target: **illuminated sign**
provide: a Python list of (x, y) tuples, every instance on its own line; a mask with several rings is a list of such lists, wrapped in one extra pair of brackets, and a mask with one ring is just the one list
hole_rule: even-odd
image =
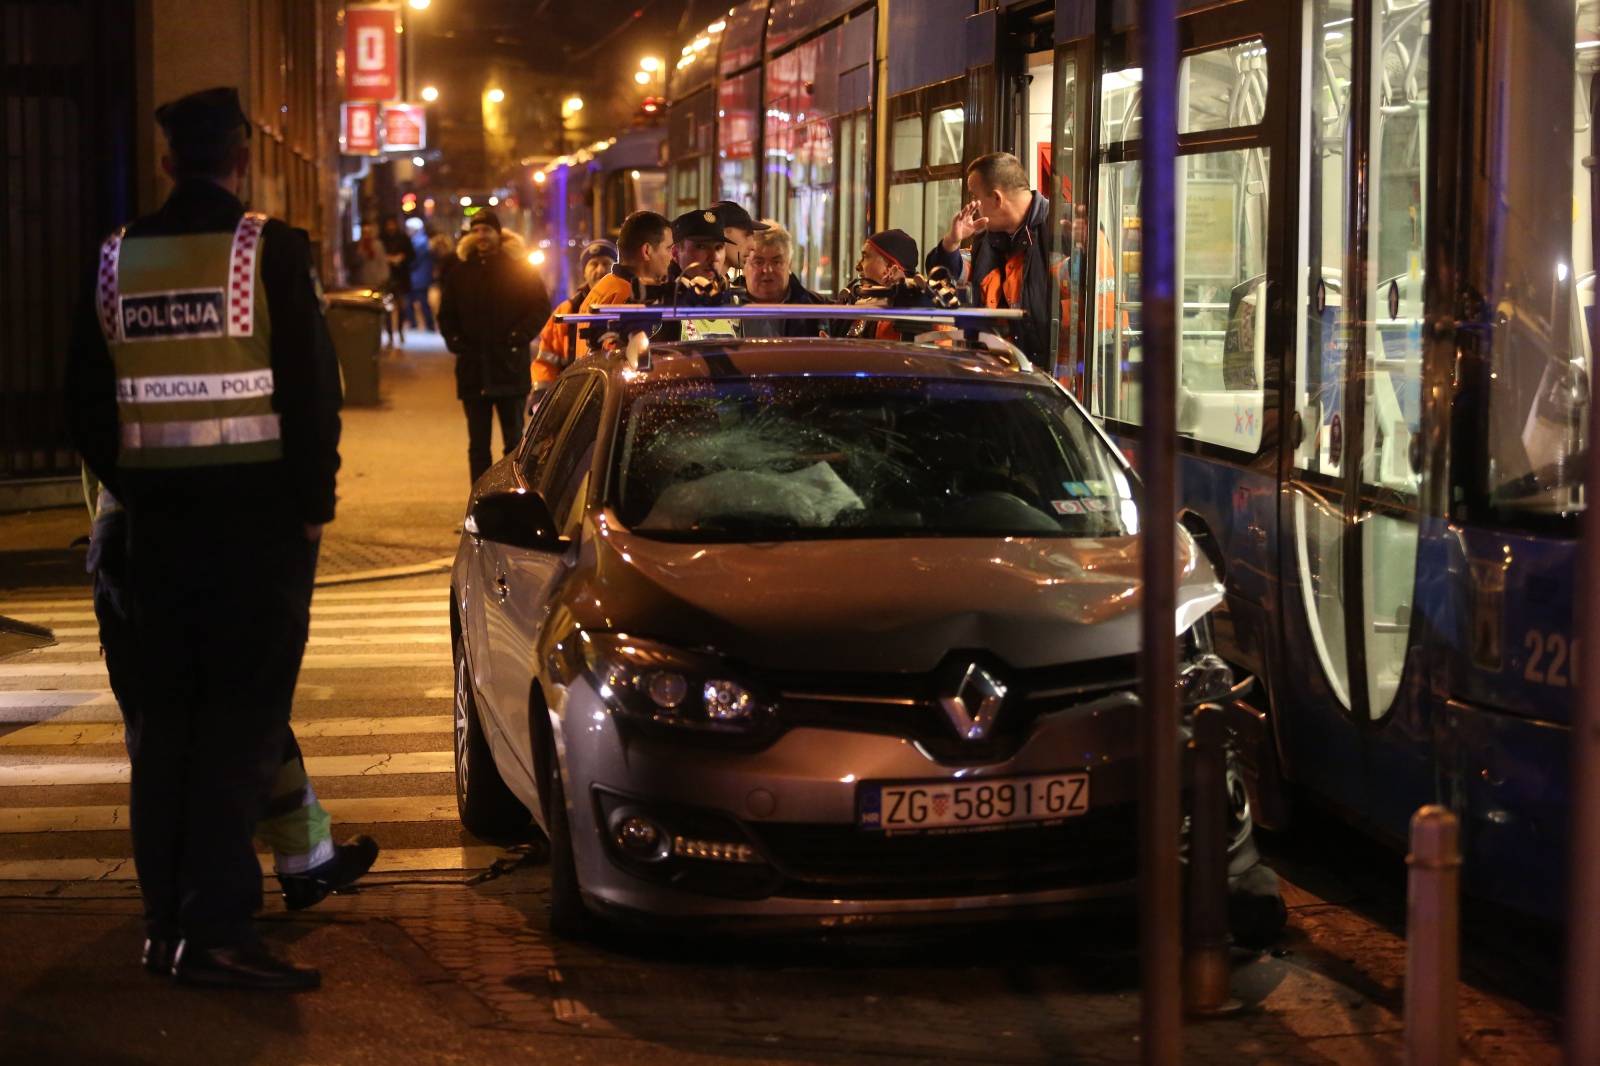
[(375, 103), (363, 102), (341, 104), (341, 132), (342, 152), (351, 155), (371, 155), (380, 152), (379, 106)]
[(345, 76), (346, 98), (350, 100), (389, 100), (399, 96), (398, 4), (352, 4), (346, 10)]
[(414, 152), (422, 150), (426, 145), (426, 118), (424, 108), (419, 105), (398, 103), (383, 105), (382, 110), (382, 133), (384, 150), (392, 152)]

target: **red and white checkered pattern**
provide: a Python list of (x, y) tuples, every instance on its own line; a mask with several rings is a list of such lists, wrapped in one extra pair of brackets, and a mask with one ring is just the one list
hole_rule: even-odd
[(108, 343), (120, 339), (120, 317), (118, 313), (118, 266), (124, 230), (119, 229), (103, 241), (100, 255), (97, 284), (97, 303), (102, 329)]
[(265, 214), (250, 212), (242, 217), (236, 229), (230, 254), (229, 279), (227, 297), (228, 335), (232, 337), (247, 337), (253, 335), (254, 292), (262, 230), (267, 218)]

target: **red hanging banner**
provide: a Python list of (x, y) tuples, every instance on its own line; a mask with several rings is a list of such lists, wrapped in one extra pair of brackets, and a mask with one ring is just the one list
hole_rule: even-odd
[(341, 140), (343, 153), (350, 155), (370, 155), (379, 153), (380, 143), (379, 105), (371, 102), (353, 102), (341, 104), (342, 121)]
[(349, 5), (345, 13), (345, 95), (348, 100), (390, 100), (399, 96), (399, 69), (398, 6), (393, 4)]

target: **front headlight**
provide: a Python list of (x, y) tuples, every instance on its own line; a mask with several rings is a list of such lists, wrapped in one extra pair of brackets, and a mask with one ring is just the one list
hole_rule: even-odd
[(585, 633), (582, 638), (586, 662), (600, 694), (615, 711), (634, 719), (668, 727), (704, 732), (746, 735), (761, 731), (774, 720), (773, 704), (714, 655), (674, 648), (658, 643), (616, 634)]

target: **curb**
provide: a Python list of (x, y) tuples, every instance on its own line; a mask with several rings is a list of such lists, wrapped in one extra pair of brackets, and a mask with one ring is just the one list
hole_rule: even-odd
[(341, 585), (370, 582), (403, 577), (417, 576), (448, 571), (452, 565), (455, 557), (451, 555), (424, 563), (330, 575), (318, 578), (315, 583), (317, 588)]

